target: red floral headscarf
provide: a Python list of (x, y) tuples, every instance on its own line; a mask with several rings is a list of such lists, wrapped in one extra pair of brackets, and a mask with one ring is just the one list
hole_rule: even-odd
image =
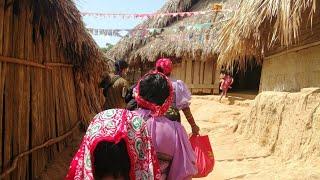
[[(137, 94), (135, 98), (139, 106), (144, 108), (147, 109), (151, 110), (152, 114), (153, 117), (161, 116), (167, 112), (172, 103), (173, 99), (173, 89), (171, 81), (169, 80), (167, 76), (159, 72), (150, 72), (143, 76), (139, 81), (137, 86), (136, 87)], [(140, 96), (140, 84), (141, 80), (148, 76), (153, 74), (158, 74), (165, 78), (169, 87), (169, 95), (168, 97), (162, 105), (158, 105), (154, 103), (148, 101), (144, 99)]]
[(104, 111), (95, 116), (90, 125), (83, 139), (79, 149), (73, 159), (71, 163), (69, 171), (66, 177), (66, 180), (93, 180), (93, 152), (98, 143), (104, 141), (114, 142), (116, 144), (122, 140), (124, 140), (126, 144), (131, 166), (129, 174), (131, 180), (147, 180), (160, 179), (161, 175), (155, 151), (151, 142), (151, 139), (147, 132), (146, 125), (143, 119), (133, 112), (130, 112), (126, 110), (116, 109), (109, 109), (111, 110)]
[(156, 63), (156, 67), (157, 69), (160, 68), (162, 69), (164, 74), (167, 75), (169, 75), (171, 73), (172, 69), (172, 61), (168, 58), (160, 58), (162, 59), (158, 59)]

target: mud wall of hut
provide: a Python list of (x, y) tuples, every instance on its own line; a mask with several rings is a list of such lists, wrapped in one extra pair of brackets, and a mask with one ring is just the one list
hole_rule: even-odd
[[(75, 73), (70, 60), (65, 59), (61, 50), (58, 46), (56, 36), (47, 29), (42, 34), (35, 32), (31, 22), (32, 12), (25, 7), (21, 7), (22, 10), (18, 13), (13, 8), (14, 0), (0, 0), (0, 133), (0, 171), (1, 173), (12, 165), (13, 159), (19, 154), (42, 144), (48, 140), (59, 136), (69, 131), (78, 121), (91, 112), (90, 105), (97, 103), (86, 97), (90, 95), (94, 98), (94, 89), (82, 90), (87, 86), (85, 78), (80, 77), (79, 73)], [(34, 152), (30, 155), (24, 157), (19, 161), (16, 169), (4, 179), (36, 179), (45, 168), (48, 163), (60, 152), (61, 152), (71, 139), (71, 137), (59, 143)], [(79, 116), (79, 104), (83, 110)], [(75, 77), (79, 80), (75, 83)], [(89, 103), (85, 100), (89, 99)]]
[(300, 91), (300, 89), (308, 87), (320, 87), (320, 45), (310, 47), (300, 47), (303, 49), (298, 49), (290, 52), (286, 52), (265, 58), (262, 69), (262, 72), (260, 84), (260, 91)]

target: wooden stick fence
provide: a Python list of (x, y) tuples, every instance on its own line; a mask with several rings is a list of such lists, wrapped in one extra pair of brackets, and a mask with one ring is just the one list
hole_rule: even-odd
[(72, 68), (73, 66), (72, 64), (54, 63), (46, 63), (42, 64), (33, 62), (29, 60), (25, 60), (16, 58), (0, 56), (0, 62), (4, 62), (17, 64), (29, 66), (45, 69), (52, 70), (52, 67), (61, 67)]
[(78, 121), (72, 129), (66, 133), (58, 137), (51, 139), (47, 141), (41, 145), (35, 147), (28, 151), (24, 152), (17, 156), (15, 158), (10, 168), (6, 169), (0, 176), (0, 179), (2, 179), (14, 171), (17, 167), (18, 161), (25, 156), (30, 154), (36, 151), (47, 147), (53, 145), (62, 141), (71, 135), (72, 135), (75, 130), (77, 130), (80, 124), (80, 121)]

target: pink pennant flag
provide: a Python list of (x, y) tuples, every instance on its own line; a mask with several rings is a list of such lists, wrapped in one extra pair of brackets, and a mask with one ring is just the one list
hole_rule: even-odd
[(193, 12), (193, 15), (199, 15), (199, 12)]
[(193, 13), (187, 12), (186, 11), (185, 16), (190, 17), (192, 14)]
[(180, 18), (181, 17), (184, 17), (185, 13), (179, 13)]

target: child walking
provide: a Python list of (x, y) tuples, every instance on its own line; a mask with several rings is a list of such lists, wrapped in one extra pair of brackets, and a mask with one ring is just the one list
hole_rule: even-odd
[(228, 73), (223, 72), (221, 73), (220, 88), (221, 92), (222, 90), (221, 95), (219, 101), (220, 102), (222, 101), (220, 100), (224, 97), (223, 96), (227, 97), (227, 91), (232, 88), (231, 85), (233, 84), (234, 80), (231, 75), (232, 74)]

